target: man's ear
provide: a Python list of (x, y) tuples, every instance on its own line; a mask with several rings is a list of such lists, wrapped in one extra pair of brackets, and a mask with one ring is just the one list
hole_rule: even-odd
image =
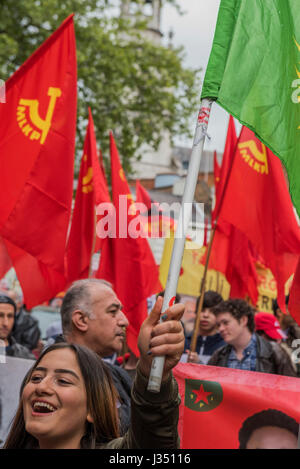
[(80, 310), (75, 310), (72, 314), (72, 323), (74, 327), (78, 330), (82, 332), (86, 332), (88, 329), (88, 316)]
[(240, 320), (242, 325), (245, 326), (247, 326), (248, 322), (248, 317), (246, 316), (242, 316)]

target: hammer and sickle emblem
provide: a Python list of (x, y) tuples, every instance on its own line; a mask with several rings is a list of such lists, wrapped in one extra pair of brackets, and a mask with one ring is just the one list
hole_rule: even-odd
[[(249, 141), (238, 144), (238, 148), (240, 149), (242, 156), (247, 163), (256, 170), (258, 170), (258, 163), (262, 168), (257, 172), (268, 174), (268, 164), (266, 148), (264, 144), (262, 144), (262, 151), (259, 150), (254, 140)], [(253, 160), (252, 155), (256, 161), (253, 167)]]
[(89, 167), (86, 174), (82, 179), (82, 192), (84, 193), (88, 193), (93, 191), (93, 185), (92, 181), (93, 175), (93, 171), (92, 167)]
[(122, 181), (126, 181), (125, 174), (123, 169), (122, 167), (119, 171), (119, 175)]
[[(50, 98), (48, 107), (45, 119), (42, 119), (39, 114), (39, 101), (35, 99), (20, 99), (19, 104), (17, 111), (17, 118), (19, 125), (22, 129), (23, 133), (27, 136), (29, 136), (31, 140), (36, 140), (40, 139), (40, 143), (43, 145), (50, 129), (53, 115), (57, 98), (59, 98), (62, 93), (60, 88), (49, 87), (48, 91), (48, 95)], [(29, 117), (31, 124), (41, 131), (41, 133), (33, 129), (30, 124), (27, 120), (25, 114), (25, 110), (27, 106), (29, 109)]]

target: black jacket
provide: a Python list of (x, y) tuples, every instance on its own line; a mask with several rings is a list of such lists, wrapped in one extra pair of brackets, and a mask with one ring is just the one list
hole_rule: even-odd
[[(295, 377), (296, 375), (288, 354), (276, 343), (267, 341), (258, 335), (256, 334), (257, 345), (256, 371), (261, 372)], [(228, 359), (233, 346), (228, 344), (215, 352), (209, 360), (208, 365), (214, 366), (227, 367)]]
[(12, 336), (8, 340), (9, 344), (5, 349), (5, 354), (8, 356), (19, 358), (29, 359), (36, 360), (35, 356), (25, 347), (18, 343), (16, 341)]
[(18, 344), (20, 344), (26, 347), (30, 350), (36, 349), (41, 333), (39, 328), (37, 319), (31, 316), (31, 314), (26, 312), (22, 307), (19, 312), (16, 316), (13, 330), (12, 335)]
[[(204, 336), (198, 335), (196, 345), (196, 351), (199, 355), (201, 348), (203, 348), (202, 354), (207, 356), (211, 356), (215, 351), (225, 345), (224, 341), (219, 333), (217, 333), (211, 336)], [(190, 349), (192, 338), (193, 333), (186, 335), (185, 342), (185, 350), (190, 350)]]

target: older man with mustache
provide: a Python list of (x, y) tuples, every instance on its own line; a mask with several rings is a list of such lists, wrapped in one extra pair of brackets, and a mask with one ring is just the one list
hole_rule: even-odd
[[(86, 346), (98, 354), (100, 358), (104, 358), (113, 355), (111, 354), (121, 352), (125, 339), (125, 331), (129, 323), (125, 315), (122, 311), (122, 306), (118, 298), (108, 282), (97, 279), (83, 279), (73, 283), (66, 293), (62, 304), (61, 311), (63, 333), (63, 337), (58, 338), (55, 342), (64, 341)], [(119, 412), (121, 424), (121, 430), (122, 434), (126, 432), (130, 423), (130, 399), (132, 383), (131, 379), (125, 370), (117, 366), (107, 363), (110, 369), (113, 380), (119, 394)]]

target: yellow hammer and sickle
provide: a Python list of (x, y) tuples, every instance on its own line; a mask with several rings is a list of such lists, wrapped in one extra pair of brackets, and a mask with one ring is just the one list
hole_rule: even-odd
[(29, 115), (32, 122), (36, 127), (42, 131), (40, 143), (43, 144), (45, 141), (51, 126), (51, 123), (56, 102), (57, 98), (61, 96), (62, 92), (59, 88), (49, 87), (48, 91), (48, 95), (50, 98), (46, 116), (44, 120), (40, 117), (38, 110), (39, 104), (38, 100), (20, 99), (19, 104), (25, 106), (29, 106)]
[(242, 155), (243, 155), (247, 154), (247, 150), (250, 150), (255, 159), (264, 165), (266, 170), (266, 174), (268, 174), (268, 164), (267, 157), (266, 148), (264, 144), (260, 144), (262, 145), (262, 152), (259, 151), (256, 144), (253, 140), (245, 142), (239, 144), (238, 146), (241, 151)]
[(82, 183), (83, 187), (82, 188), (82, 192), (85, 193), (91, 192), (93, 189), (92, 181), (93, 175), (93, 171), (92, 167), (89, 167), (86, 174), (82, 179)]
[(127, 180), (125, 178), (125, 174), (123, 168), (121, 168), (119, 172), (119, 175), (120, 177), (123, 181)]

